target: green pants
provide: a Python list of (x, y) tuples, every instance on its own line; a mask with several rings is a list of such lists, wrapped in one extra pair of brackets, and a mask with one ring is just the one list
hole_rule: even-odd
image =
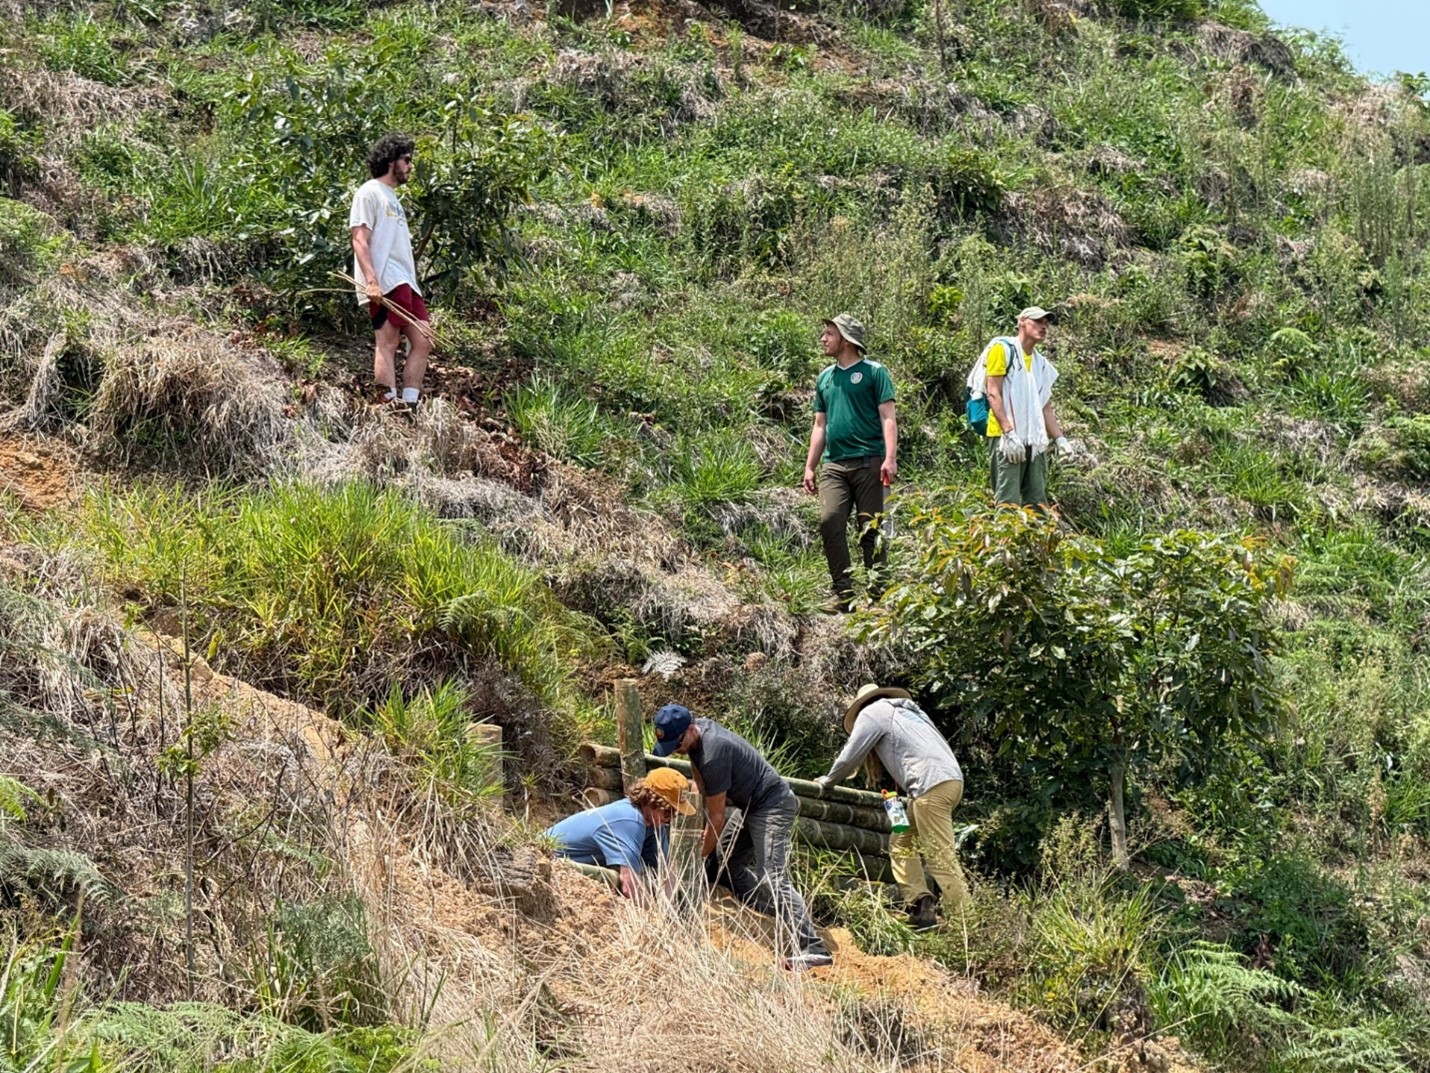
[(835, 595), (846, 600), (852, 596), (853, 590), (847, 529), (851, 511), (855, 514), (860, 533), (860, 545), (866, 570), (883, 564), (887, 555), (880, 534), (869, 525), (884, 508), (884, 490), (880, 474), (883, 456), (824, 462), (819, 480), (820, 533)]
[(1046, 507), (1048, 503), (1047, 491), (1048, 451), (1044, 451), (1027, 461), (1015, 464), (1004, 461), (999, 451), (999, 438), (989, 438), (991, 457), (991, 486), (996, 503), (1033, 507)]

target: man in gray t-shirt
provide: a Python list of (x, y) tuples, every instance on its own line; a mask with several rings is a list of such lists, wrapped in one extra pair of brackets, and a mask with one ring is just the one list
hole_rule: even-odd
[(910, 908), (910, 925), (921, 931), (937, 926), (934, 903), (925, 872), (931, 874), (940, 885), (945, 919), (967, 907), (969, 897), (958, 861), (951, 816), (963, 796), (963, 773), (948, 742), (905, 690), (866, 684), (847, 707), (845, 727), (850, 739), (826, 775), (815, 780), (822, 788), (840, 782), (854, 772), (861, 762), (877, 764), (909, 798), (909, 830), (891, 835), (890, 846), (892, 869)]
[(655, 714), (656, 755), (688, 754), (695, 780), (706, 804), (707, 818), (702, 854), (708, 858), (716, 849), (725, 828), (727, 808), (742, 810), (742, 823), (725, 864), (734, 893), (747, 905), (775, 917), (777, 938), (787, 969), (800, 970), (830, 965), (833, 959), (815, 929), (804, 900), (789, 878), (788, 863), (793, 825), (798, 809), (796, 796), (767, 760), (747, 740), (710, 719), (696, 718), (683, 705), (667, 704)]

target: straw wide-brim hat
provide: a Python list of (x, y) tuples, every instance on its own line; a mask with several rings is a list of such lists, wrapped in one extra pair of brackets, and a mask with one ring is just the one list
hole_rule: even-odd
[(881, 687), (871, 683), (861, 686), (854, 698), (848, 705), (844, 721), (845, 733), (851, 733), (859, 711), (869, 703), (881, 698), (895, 698), (912, 699), (909, 692), (897, 687)]

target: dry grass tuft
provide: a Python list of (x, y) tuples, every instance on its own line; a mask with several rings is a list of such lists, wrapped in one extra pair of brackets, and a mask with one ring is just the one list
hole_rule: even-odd
[(219, 473), (234, 474), (265, 471), (281, 457), (291, 437), (291, 423), (286, 415), (282, 373), (273, 357), (261, 352), (239, 353), (212, 334), (178, 321), (159, 326), (153, 333), (109, 352), (89, 423), (92, 450), (129, 461), (157, 438), (161, 454), (171, 452)]
[(1044, 183), (1027, 193), (1009, 192), (1004, 197), (1001, 228), (1011, 237), (1029, 241), (1046, 251), (1060, 255), (1091, 269), (1100, 269), (1120, 250), (1130, 245), (1130, 228), (1102, 192), (1081, 188), (1067, 181)]
[(108, 461), (176, 463), (217, 474), (245, 475), (264, 471), (286, 452), (293, 436), (283, 373), (272, 357), (260, 350), (242, 350), (227, 339), (180, 318), (162, 316), (139, 305), (121, 283), (122, 265), (95, 262), (43, 281), (0, 312), (0, 368), (11, 391), (23, 393), (23, 402), (2, 420), (24, 428), (56, 430), (71, 425), (87, 451)]

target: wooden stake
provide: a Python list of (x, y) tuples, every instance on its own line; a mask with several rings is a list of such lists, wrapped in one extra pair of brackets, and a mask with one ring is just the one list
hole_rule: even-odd
[(647, 770), (644, 740), (644, 724), (637, 681), (633, 679), (622, 679), (616, 683), (616, 716), (621, 763), (622, 784), (628, 792), (635, 781), (644, 777)]

